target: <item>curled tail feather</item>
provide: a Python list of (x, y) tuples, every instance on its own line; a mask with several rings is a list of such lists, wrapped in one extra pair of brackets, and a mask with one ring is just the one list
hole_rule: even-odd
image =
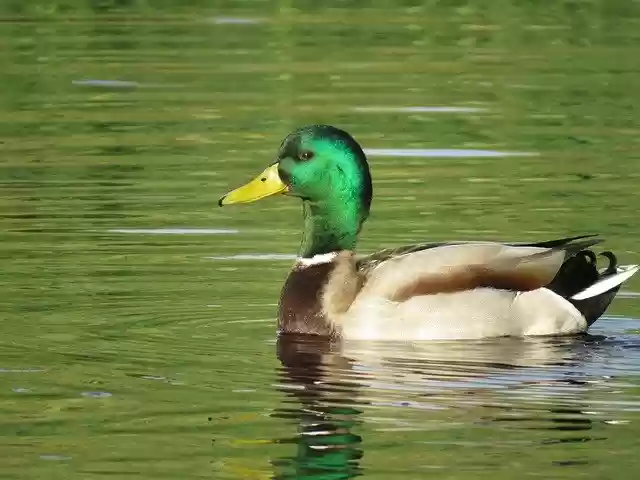
[(554, 279), (547, 288), (569, 300), (584, 316), (589, 326), (595, 322), (606, 310), (614, 298), (622, 283), (632, 276), (640, 269), (638, 265), (617, 266), (617, 257), (611, 252), (607, 251), (599, 254), (610, 261), (606, 268), (598, 270), (596, 254), (589, 250), (582, 250), (567, 260)]

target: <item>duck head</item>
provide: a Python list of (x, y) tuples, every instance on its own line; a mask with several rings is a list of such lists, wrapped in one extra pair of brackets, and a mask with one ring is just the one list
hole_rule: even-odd
[(312, 125), (297, 129), (288, 135), (281, 144), (275, 162), (268, 166), (262, 173), (246, 184), (224, 195), (219, 201), (220, 206), (251, 202), (271, 196), (281, 194), (300, 198), (303, 203), (303, 213), (305, 220), (305, 231), (299, 255), (305, 257), (348, 249), (354, 249), (361, 226), (368, 216), (372, 197), (372, 183), (366, 156), (358, 143), (347, 132), (328, 125)]

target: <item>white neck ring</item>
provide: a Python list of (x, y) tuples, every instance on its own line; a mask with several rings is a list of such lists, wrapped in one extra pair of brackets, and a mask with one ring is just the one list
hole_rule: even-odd
[(337, 256), (339, 252), (328, 252), (330, 253), (320, 254), (315, 255), (312, 257), (298, 257), (296, 263), (298, 266), (305, 267), (329, 263), (334, 260)]

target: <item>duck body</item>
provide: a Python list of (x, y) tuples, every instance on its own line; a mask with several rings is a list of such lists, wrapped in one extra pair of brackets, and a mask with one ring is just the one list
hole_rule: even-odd
[(601, 241), (593, 236), (583, 236), (533, 243), (467, 242), (426, 243), (385, 250), (359, 258), (354, 252), (358, 234), (369, 213), (372, 193), (371, 180), (365, 156), (357, 142), (345, 132), (329, 126), (309, 126), (290, 134), (281, 145), (277, 161), (250, 183), (225, 195), (219, 205), (253, 201), (278, 192), (302, 198), (305, 227), (299, 256), (282, 289), (278, 312), (279, 333), (322, 335), (348, 340), (428, 340), (473, 339), (508, 336), (565, 335), (583, 333), (608, 307), (623, 282), (638, 271), (637, 265), (618, 267), (616, 257), (610, 251), (602, 254), (610, 260), (608, 266), (599, 269), (596, 256), (590, 248)]
[[(476, 339), (507, 336), (557, 335), (581, 333), (587, 330), (587, 323), (583, 316), (571, 305), (548, 289), (540, 289), (530, 292), (499, 291), (492, 288), (479, 288), (468, 291), (417, 296), (403, 302), (394, 302), (379, 298), (376, 303), (370, 300), (355, 302), (352, 308), (341, 321), (343, 327), (340, 332), (341, 338), (364, 340), (395, 340), (402, 341)], [(390, 328), (387, 318), (396, 318), (397, 330)]]
[[(283, 287), (279, 311), (279, 330), (284, 333), (303, 333), (336, 336), (345, 339), (372, 340), (429, 340), (474, 339), (507, 336), (565, 335), (583, 333), (608, 307), (620, 286), (609, 288), (606, 283), (630, 275), (636, 267), (617, 267), (615, 256), (608, 253), (610, 264), (598, 271), (595, 256), (587, 247), (600, 241), (591, 237), (578, 237), (531, 244), (505, 244), (489, 242), (430, 244), (383, 252), (359, 259), (350, 252), (344, 251), (318, 259), (301, 259), (296, 263)], [(599, 283), (604, 286), (600, 292), (581, 300), (571, 298)]]

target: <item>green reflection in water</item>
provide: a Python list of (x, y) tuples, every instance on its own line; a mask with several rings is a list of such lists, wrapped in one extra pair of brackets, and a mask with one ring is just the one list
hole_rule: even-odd
[(351, 431), (360, 424), (358, 416), (363, 412), (350, 405), (357, 392), (357, 384), (344, 381), (327, 385), (323, 374), (324, 367), (323, 356), (330, 354), (330, 346), (322, 341), (305, 339), (304, 337), (285, 336), (278, 339), (278, 354), (283, 365), (282, 378), (283, 391), (298, 404), (291, 408), (286, 402), (282, 408), (275, 412), (274, 416), (297, 422), (298, 428), (296, 437), (282, 441), (296, 446), (296, 455), (272, 462), (277, 472), (273, 478), (284, 479), (309, 479), (326, 480), (354, 478), (362, 473), (359, 463), (362, 453), (360, 445), (362, 438)]

